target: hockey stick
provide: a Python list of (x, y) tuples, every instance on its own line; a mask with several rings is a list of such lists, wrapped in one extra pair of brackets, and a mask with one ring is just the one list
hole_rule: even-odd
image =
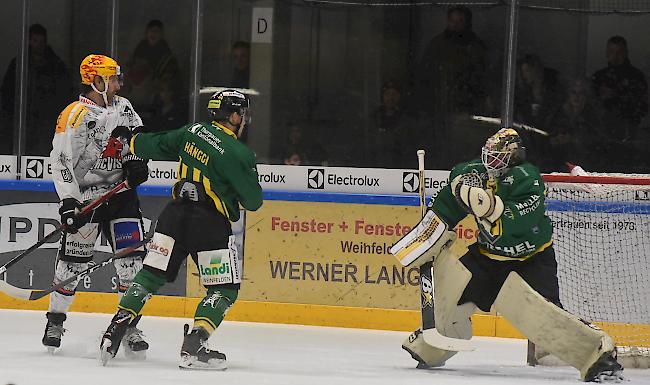
[[(53, 238), (60, 233), (65, 230), (66, 224), (61, 224), (53, 231), (45, 236), (33, 245), (0, 267), (0, 275), (6, 272), (13, 265)], [(86, 215), (124, 188), (128, 188), (127, 182), (123, 181), (112, 189), (81, 209), (76, 215), (78, 217), (82, 217)]]
[(89, 275), (95, 271), (104, 267), (110, 264), (115, 260), (127, 257), (127, 255), (146, 244), (151, 240), (151, 236), (148, 234), (143, 240), (138, 242), (134, 245), (124, 249), (103, 262), (92, 266), (45, 290), (33, 290), (16, 287), (0, 279), (0, 291), (12, 297), (30, 301), (37, 300), (59, 289), (76, 280)]
[[(435, 330), (435, 324), (433, 298), (432, 271), (432, 262), (430, 261), (420, 266), (419, 270), (420, 274), (421, 314), (422, 330)], [(421, 217), (426, 216), (426, 203), (425, 180), (425, 150), (421, 149), (417, 151), (418, 163), (418, 168), (419, 186), (418, 190), (419, 196)]]
[(223, 91), (228, 90), (234, 90), (246, 95), (251, 95), (256, 96), (260, 94), (256, 89), (248, 88), (223, 87), (204, 87), (199, 90), (200, 95), (201, 94), (214, 94), (214, 93)]
[[(548, 132), (529, 125), (513, 122), (514, 128), (517, 128), (532, 132), (544, 136), (549, 136)], [(500, 125), (502, 124), (502, 120), (499, 118), (488, 117), (482, 116), (473, 115), (470, 117), (474, 120)]]
[[(472, 341), (442, 336), (435, 327), (435, 318), (434, 297), (432, 273), (432, 262), (428, 262), (420, 266), (421, 313), (422, 311), (422, 334), (425, 343), (435, 348), (451, 351), (471, 351), (476, 349)], [(419, 192), (421, 216), (425, 217), (427, 208), (425, 190), (425, 169), (424, 162), (425, 150), (417, 150), (418, 160)]]

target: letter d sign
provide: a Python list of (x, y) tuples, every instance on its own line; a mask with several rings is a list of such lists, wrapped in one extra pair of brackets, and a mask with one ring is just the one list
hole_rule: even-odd
[(273, 8), (253, 8), (252, 13), (252, 31), (251, 35), (253, 43), (272, 43), (272, 28)]

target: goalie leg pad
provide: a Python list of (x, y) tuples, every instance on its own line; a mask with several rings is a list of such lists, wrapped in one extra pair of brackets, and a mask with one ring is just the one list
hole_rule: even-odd
[(419, 223), (407, 234), (391, 247), (390, 253), (396, 257), (402, 266), (420, 266), (427, 262), (431, 261), (441, 253), (444, 248), (453, 242), (456, 238), (456, 232), (448, 230), (448, 226), (433, 210), (429, 210)]
[[(447, 360), (455, 355), (459, 351), (453, 350), (447, 350), (430, 345), (425, 339), (425, 333), (433, 329), (423, 331), (417, 330), (411, 334), (403, 343), (402, 348), (409, 352), (413, 358), (419, 362), (418, 368), (427, 367), (439, 367), (444, 365)], [(474, 304), (467, 303), (456, 307), (451, 317), (449, 318), (450, 322), (448, 325), (440, 325), (439, 332), (445, 336), (458, 339), (469, 340), (472, 336), (472, 331), (470, 317), (474, 312), (476, 308)]]
[(444, 250), (434, 262), (433, 271), (434, 294), (435, 324), (441, 326), (440, 333), (445, 335), (444, 325), (450, 325), (454, 316), (459, 301), (465, 289), (472, 278), (472, 274), (459, 260), (455, 255), (448, 250)]
[(511, 272), (502, 287), (494, 304), (496, 310), (500, 313), (529, 339), (534, 343), (580, 371), (581, 376), (584, 380), (588, 370), (606, 353), (614, 351), (615, 347), (611, 337), (595, 326), (564, 310), (548, 301), (538, 293), (515, 272)]
[(431, 368), (443, 366), (447, 360), (456, 354), (456, 351), (450, 351), (434, 347), (425, 342), (424, 339), (422, 330), (419, 329), (409, 335), (402, 345), (402, 348), (411, 354), (412, 358), (419, 362), (417, 368)]

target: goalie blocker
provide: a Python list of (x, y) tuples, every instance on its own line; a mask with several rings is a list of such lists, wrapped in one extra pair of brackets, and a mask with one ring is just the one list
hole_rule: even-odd
[(397, 258), (400, 263), (404, 266), (412, 266), (417, 267), (429, 262), (433, 261), (436, 256), (440, 254), (442, 250), (451, 244), (456, 238), (455, 232), (448, 230), (448, 225), (432, 210), (428, 210), (426, 214), (418, 224), (413, 229), (390, 248), (390, 253)]

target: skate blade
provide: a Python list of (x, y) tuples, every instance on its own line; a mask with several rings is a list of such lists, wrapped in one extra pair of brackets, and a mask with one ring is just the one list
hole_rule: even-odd
[(620, 383), (627, 380), (626, 379), (623, 375), (621, 371), (613, 371), (615, 372), (603, 373), (602, 373), (595, 378), (593, 382), (600, 383)]
[(107, 350), (110, 348), (111, 344), (110, 340), (104, 339), (106, 340), (103, 340), (100, 347), (99, 362), (102, 366), (106, 366), (108, 363), (113, 357), (113, 355)]
[(47, 348), (47, 353), (50, 355), (54, 355), (56, 351), (56, 349), (58, 348), (49, 346), (45, 348)]
[(179, 368), (182, 370), (198, 370), (219, 371), (223, 371), (227, 369), (227, 364), (226, 360), (222, 360), (214, 359), (210, 360), (206, 363), (199, 361), (195, 358), (190, 358), (182, 357), (179, 363)]
[(126, 359), (137, 361), (142, 361), (146, 360), (147, 352), (147, 350), (135, 351), (132, 350), (127, 347), (125, 347), (124, 351), (124, 355)]

